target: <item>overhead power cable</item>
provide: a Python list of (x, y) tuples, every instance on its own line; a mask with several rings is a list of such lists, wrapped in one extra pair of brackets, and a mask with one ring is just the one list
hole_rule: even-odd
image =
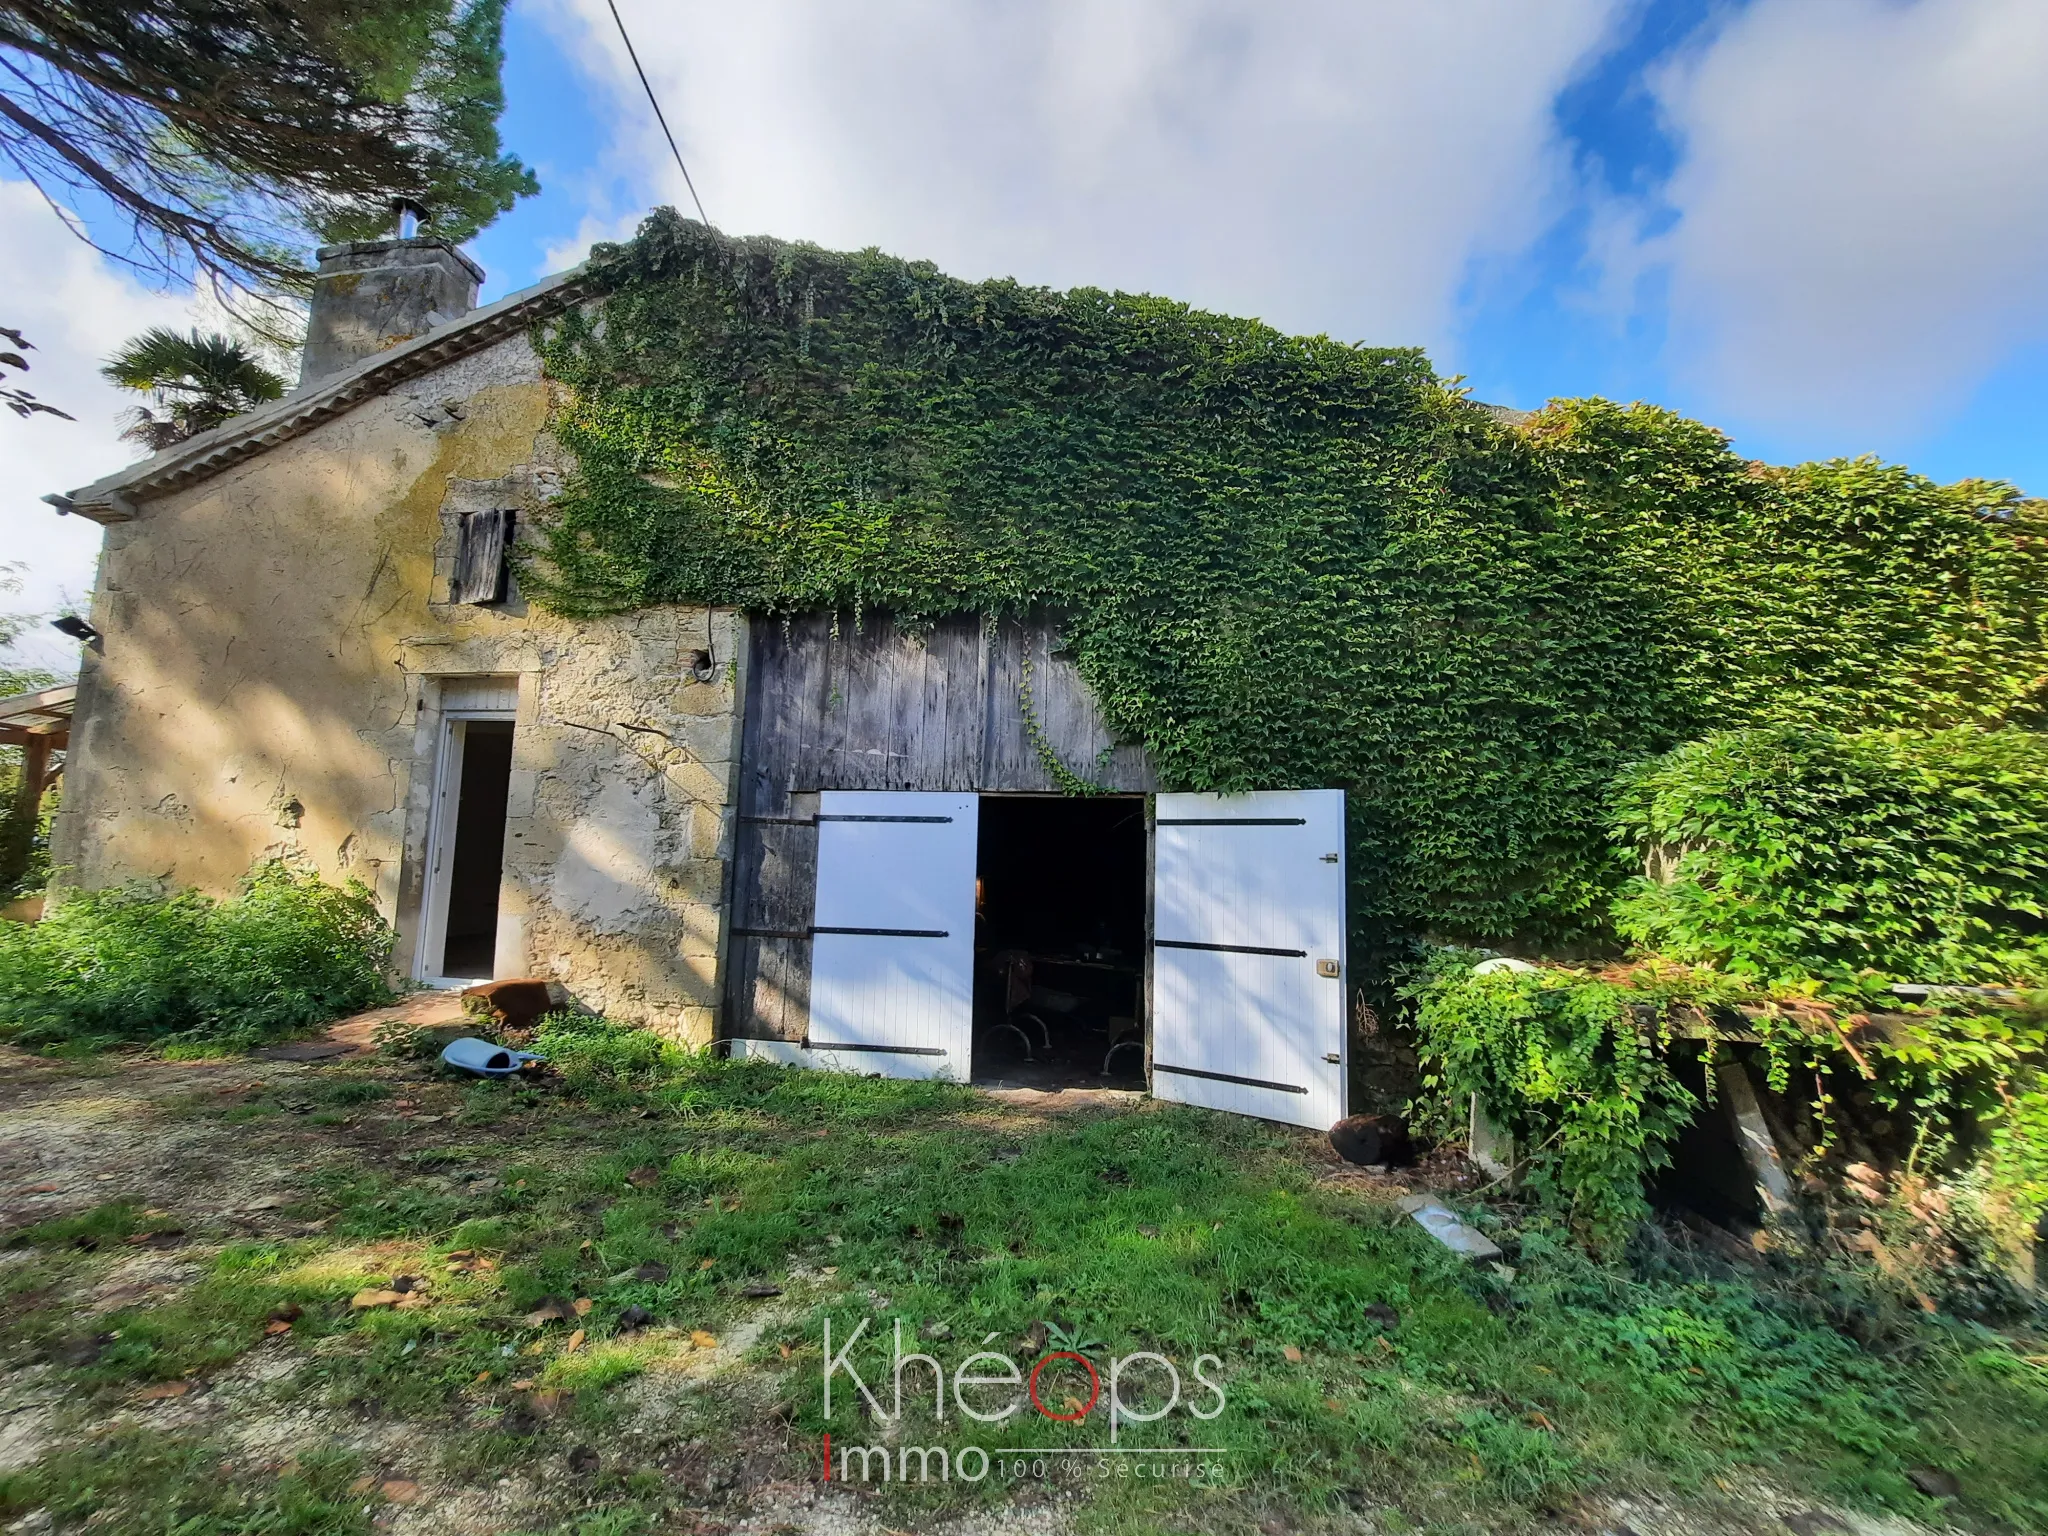
[(615, 0), (606, 0), (631, 60), (684, 179), (701, 220), (708, 226), (709, 221), (674, 136), (670, 128), (645, 70), (640, 61)]

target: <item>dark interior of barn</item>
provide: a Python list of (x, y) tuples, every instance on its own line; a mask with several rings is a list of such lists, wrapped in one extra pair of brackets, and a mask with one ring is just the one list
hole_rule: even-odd
[(973, 1070), (976, 1080), (1045, 1089), (1083, 1087), (1143, 1088), (1144, 1057), (1142, 1027), (1145, 924), (1145, 803), (1140, 796), (1073, 797), (984, 795), (980, 798)]

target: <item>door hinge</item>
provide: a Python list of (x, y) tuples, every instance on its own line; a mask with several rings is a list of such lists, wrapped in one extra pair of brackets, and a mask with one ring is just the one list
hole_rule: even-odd
[(1340, 975), (1341, 967), (1337, 959), (1319, 959), (1316, 963), (1316, 971), (1319, 976), (1329, 978), (1336, 978)]
[(1320, 861), (1334, 864), (1340, 862), (1340, 855), (1336, 853), (1328, 853), (1319, 857)]
[(1333, 1053), (1325, 1053), (1323, 1058), (1327, 1063), (1336, 1064), (1341, 1064), (1341, 1057), (1339, 1053), (1331, 1052)]

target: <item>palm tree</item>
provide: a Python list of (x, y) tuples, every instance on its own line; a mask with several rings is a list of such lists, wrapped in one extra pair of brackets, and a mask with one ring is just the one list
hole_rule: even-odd
[(157, 409), (138, 407), (130, 413), (123, 437), (155, 452), (180, 443), (264, 402), (281, 397), (285, 380), (266, 367), (250, 347), (228, 336), (194, 331), (184, 334), (157, 326), (128, 341), (100, 370), (116, 386), (153, 396)]

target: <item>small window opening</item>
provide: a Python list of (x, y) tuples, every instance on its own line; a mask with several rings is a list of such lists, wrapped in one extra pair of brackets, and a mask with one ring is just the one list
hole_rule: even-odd
[(1143, 992), (1145, 928), (1145, 830), (1143, 797), (1076, 798), (984, 795), (979, 806), (974, 1062), (975, 1079), (1037, 1088), (1144, 1087)]
[(447, 977), (488, 979), (493, 975), (514, 727), (511, 721), (470, 720), (459, 723), (464, 735), (449, 873), (444, 952), (440, 974)]

